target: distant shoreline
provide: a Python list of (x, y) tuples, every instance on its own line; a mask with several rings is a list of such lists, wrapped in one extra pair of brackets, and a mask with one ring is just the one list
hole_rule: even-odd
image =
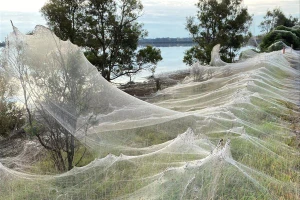
[(156, 38), (152, 39), (143, 39), (139, 41), (139, 45), (141, 46), (145, 46), (149, 45), (157, 47), (166, 47), (183, 46), (194, 46), (196, 43), (191, 39), (193, 38)]
[[(141, 39), (139, 42), (139, 46), (145, 46), (149, 45), (157, 47), (168, 47), (185, 46), (194, 46), (196, 43), (193, 42), (192, 38), (155, 38), (153, 39)], [(4, 42), (0, 42), (0, 47), (5, 47), (5, 42), (3, 41)]]

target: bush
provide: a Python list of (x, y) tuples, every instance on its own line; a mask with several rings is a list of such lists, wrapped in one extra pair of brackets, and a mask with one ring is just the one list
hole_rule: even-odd
[(293, 33), (298, 37), (300, 38), (300, 28), (295, 26), (296, 27), (289, 28), (291, 27), (286, 27), (281, 25), (281, 26), (276, 27), (275, 30), (282, 30), (289, 31)]
[(11, 101), (9, 98), (13, 93), (13, 87), (9, 84), (9, 80), (4, 76), (4, 73), (1, 73), (0, 80), (0, 136), (8, 136), (9, 132), (15, 131), (19, 129), (24, 125), (25, 121), (23, 117), (23, 109), (19, 108), (16, 104), (16, 103)]
[(196, 63), (191, 67), (190, 72), (191, 76), (193, 77), (194, 81), (203, 81), (204, 79), (204, 77), (206, 73), (205, 67), (199, 64), (200, 63)]
[(278, 49), (272, 49), (274, 48), (268, 49), (271, 45), (272, 45), (279, 42), (283, 42), (285, 44), (289, 46), (290, 46), (292, 43), (294, 48), (300, 48), (300, 37), (298, 36), (300, 33), (299, 34), (300, 29), (289, 28), (281, 26), (279, 26), (274, 30), (269, 33), (262, 39), (262, 43), (260, 45), (262, 51), (267, 51), (276, 50), (280, 50)]
[(23, 110), (20, 108), (13, 102), (0, 101), (0, 136), (8, 136), (8, 135), (10, 132), (19, 130), (24, 124), (25, 123), (25, 119), (23, 117)]

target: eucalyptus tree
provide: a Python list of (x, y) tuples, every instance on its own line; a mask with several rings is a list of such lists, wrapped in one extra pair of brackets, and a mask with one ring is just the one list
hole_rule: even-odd
[(263, 18), (264, 20), (260, 23), (259, 27), (261, 28), (261, 32), (269, 33), (277, 27), (280, 26), (292, 27), (298, 24), (299, 25), (300, 23), (299, 18), (294, 17), (290, 16), (288, 19), (281, 10), (280, 8), (276, 8), (272, 10), (273, 11), (268, 10)]
[[(41, 10), (48, 24), (60, 38), (64, 40), (68, 39), (72, 42), (84, 48), (86, 56), (91, 63), (96, 66), (98, 70), (106, 80), (110, 81), (124, 75), (132, 75), (152, 65), (156, 65), (159, 60), (155, 59), (160, 56), (160, 51), (155, 48), (151, 48), (152, 53), (147, 55), (153, 55), (153, 57), (148, 57), (144, 59), (137, 58), (142, 54), (137, 49), (139, 40), (147, 35), (147, 31), (143, 29), (142, 24), (137, 22), (138, 18), (142, 15), (143, 5), (139, 0), (91, 0), (83, 1), (79, 0), (74, 2), (69, 0), (50, 0)], [(140, 62), (141, 60), (145, 62)]]
[(83, 44), (82, 37), (81, 32), (82, 34), (82, 26), (84, 22), (84, 18), (85, 0), (50, 0), (40, 10), (47, 22), (47, 24), (50, 28), (60, 39), (65, 40), (69, 40), (73, 43), (82, 46)]
[(198, 9), (196, 17), (187, 17), (186, 27), (196, 44), (195, 46), (185, 52), (184, 61), (186, 64), (191, 65), (197, 61), (203, 64), (208, 64), (210, 60), (213, 47), (217, 44), (221, 45), (220, 53), (222, 59), (228, 62), (232, 62), (236, 54), (236, 52), (247, 38), (251, 35), (249, 31), (249, 27), (252, 21), (252, 18), (249, 14), (247, 8), (242, 6), (242, 0), (199, 0), (196, 5)]

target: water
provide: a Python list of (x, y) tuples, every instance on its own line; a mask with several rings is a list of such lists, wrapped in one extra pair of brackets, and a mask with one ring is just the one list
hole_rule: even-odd
[[(155, 47), (160, 49), (163, 60), (158, 63), (155, 74), (156, 75), (163, 73), (166, 73), (174, 71), (181, 70), (189, 69), (189, 65), (188, 67), (185, 63), (183, 63), (184, 52), (191, 48), (192, 47), (186, 46), (176, 46), (172, 47)], [(142, 82), (147, 80), (147, 77), (151, 76), (152, 74), (150, 70), (143, 70), (132, 77), (132, 81), (137, 82)], [(127, 76), (123, 76), (113, 80), (113, 82), (122, 84), (126, 83), (130, 81), (130, 78)], [(251, 48), (249, 47), (243, 47), (237, 52), (236, 61), (239, 57), (239, 54), (244, 50)], [(1, 54), (1, 47), (0, 49), (0, 56)]]
[[(180, 70), (188, 69), (190, 67), (183, 63), (184, 52), (192, 47), (182, 46), (176, 46), (174, 47), (158, 47), (161, 51), (161, 55), (163, 59), (162, 61), (158, 63), (155, 74), (159, 74), (173, 71)], [(148, 77), (152, 75), (151, 71), (147, 70), (145, 70), (141, 72), (132, 77), (132, 81), (139, 82), (146, 81), (147, 77)], [(123, 76), (114, 80), (113, 82), (118, 83), (125, 83), (129, 82), (130, 78), (127, 76)], [(0, 49), (0, 56), (1, 54), (1, 47)]]
[[(191, 48), (192, 47), (186, 46), (176, 46), (172, 47), (158, 47), (161, 51), (161, 55), (163, 59), (162, 61), (158, 63), (155, 74), (156, 75), (163, 73), (166, 73), (174, 71), (181, 70), (189, 69), (189, 65), (188, 67), (185, 63), (183, 63), (184, 52)], [(132, 81), (137, 82), (141, 82), (146, 81), (148, 77), (152, 75), (150, 71), (149, 70), (145, 70), (141, 72), (132, 77)], [(113, 82), (118, 83), (126, 83), (130, 81), (130, 78), (127, 76), (123, 76), (114, 80)], [(235, 60), (238, 60), (241, 52), (248, 49), (252, 49), (255, 47), (249, 46), (245, 47), (242, 47), (237, 53)]]
[[(161, 55), (164, 59), (162, 61), (158, 63), (155, 74), (157, 74), (180, 70), (188, 69), (190, 67), (183, 63), (184, 52), (192, 47), (183, 47), (178, 46), (180, 47), (175, 46), (177, 47), (158, 47), (161, 51)], [(146, 80), (146, 78), (152, 75), (150, 71), (146, 70), (144, 70), (133, 77), (132, 80), (136, 82), (141, 82)], [(114, 80), (114, 82), (119, 83), (125, 83), (129, 81), (130, 80), (128, 76), (124, 76)]]

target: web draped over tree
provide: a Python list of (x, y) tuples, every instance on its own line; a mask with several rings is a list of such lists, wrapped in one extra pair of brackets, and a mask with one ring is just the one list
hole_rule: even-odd
[[(281, 51), (261, 54), (251, 53), (243, 62), (230, 64), (223, 62), (215, 67), (201, 66), (203, 74), (197, 81), (191, 79), (172, 87), (159, 92), (148, 102), (141, 101), (121, 91), (106, 81), (88, 61), (78, 47), (67, 41), (60, 41), (50, 30), (38, 25), (33, 35), (24, 35), (16, 29), (8, 38), (8, 47), (4, 49), (5, 70), (10, 71), (11, 80), (18, 82), (13, 70), (15, 65), (21, 64), (27, 72), (23, 76), (28, 95), (28, 106), (37, 112), (35, 117), (48, 116), (44, 120), (53, 120), (63, 133), (71, 134), (88, 148), (96, 152), (99, 157), (85, 167), (76, 167), (65, 173), (57, 175), (35, 175), (18, 170), (10, 169), (6, 164), (9, 160), (0, 158), (0, 199), (245, 199), (249, 198), (262, 199), (298, 199), (300, 190), (299, 150), (292, 143), (295, 139), (296, 127), (291, 126), (291, 122), (299, 117), (299, 52), (287, 49), (284, 56)], [(17, 160), (25, 159), (21, 154)], [(215, 51), (216, 58), (220, 58)]]

